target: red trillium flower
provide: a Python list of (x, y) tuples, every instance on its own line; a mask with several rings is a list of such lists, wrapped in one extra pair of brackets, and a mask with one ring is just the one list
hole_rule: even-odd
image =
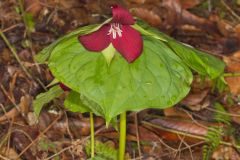
[(130, 63), (132, 62), (141, 55), (143, 46), (143, 41), (141, 36), (139, 32), (130, 26), (135, 23), (135, 22), (133, 18), (129, 12), (125, 9), (118, 5), (114, 5), (110, 8), (112, 8), (112, 13), (113, 17), (111, 22), (103, 25), (100, 29), (96, 31), (86, 35), (79, 36), (79, 40), (82, 45), (88, 50), (90, 51), (99, 52), (103, 50), (109, 46), (111, 43), (117, 51)]

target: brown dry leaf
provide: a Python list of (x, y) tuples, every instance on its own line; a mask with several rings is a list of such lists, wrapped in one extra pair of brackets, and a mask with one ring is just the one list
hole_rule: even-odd
[[(73, 117), (67, 119), (63, 119), (54, 124), (54, 125), (50, 131), (47, 133), (46, 134), (50, 137), (54, 139), (58, 137), (56, 136), (60, 136), (69, 134), (69, 130), (74, 137), (88, 136), (90, 133), (90, 122), (89, 118), (82, 117), (80, 118), (71, 118)], [(55, 115), (43, 111), (40, 116), (39, 119), (39, 129), (42, 130), (46, 129), (52, 122), (56, 117)], [(95, 128), (98, 128), (104, 125), (104, 123), (105, 123), (103, 119), (99, 117), (95, 117), (94, 120)]]
[(240, 24), (239, 24), (235, 26), (235, 31), (237, 35), (237, 36), (240, 40)]
[(26, 4), (24, 4), (26, 12), (30, 13), (35, 17), (39, 14), (42, 8), (41, 1), (39, 0), (25, 0), (24, 3)]
[(235, 34), (235, 30), (233, 26), (226, 20), (219, 18), (218, 17), (217, 24), (218, 29), (222, 35), (226, 37), (233, 36)]
[(180, 118), (169, 118), (163, 117), (155, 119), (154, 119), (149, 122), (157, 126), (162, 126), (162, 127), (171, 129), (179, 131), (186, 133), (197, 135), (203, 136), (207, 134), (207, 128), (203, 123), (199, 122), (195, 123), (191, 121), (184, 120)]
[(133, 8), (132, 10), (132, 14), (149, 23), (151, 26), (158, 27), (161, 25), (161, 21), (162, 22), (160, 17), (153, 11), (148, 9), (142, 8)]
[[(139, 135), (139, 139), (143, 141), (158, 141), (159, 139), (159, 138), (155, 133), (140, 125), (138, 127)], [(137, 133), (135, 124), (129, 123), (127, 125), (127, 140), (130, 141), (137, 141), (136, 133), (136, 131)], [(110, 129), (106, 129), (98, 134), (96, 135), (101, 136), (102, 136), (113, 139), (118, 139), (119, 137), (119, 133), (115, 130), (112, 128), (108, 128)]]
[(207, 95), (209, 91), (209, 89), (204, 89), (206, 90), (195, 92), (197, 93), (190, 93), (187, 97), (182, 100), (182, 103), (188, 106), (189, 105), (196, 105), (202, 102), (203, 100)]
[(181, 117), (185, 119), (190, 119), (189, 115), (185, 112), (176, 108), (177, 107), (173, 107), (169, 108), (163, 110), (165, 116), (168, 117)]
[(20, 104), (18, 106), (20, 110), (20, 112), (19, 112), (17, 108), (14, 108), (12, 109), (8, 112), (2, 116), (0, 118), (0, 122), (5, 121), (9, 119), (12, 119), (19, 115), (20, 113), (21, 111), (21, 114), (26, 114), (28, 111), (29, 110), (32, 99), (31, 96), (27, 95), (22, 97), (21, 96)]
[(143, 4), (147, 1), (149, 0), (127, 0), (128, 2), (133, 3), (139, 4)]
[(209, 89), (204, 89), (206, 90), (200, 90), (196, 92), (191, 93), (185, 98), (180, 102), (185, 105), (190, 109), (194, 111), (198, 111), (207, 107), (210, 105), (210, 100), (208, 96), (207, 96), (209, 92)]
[[(9, 63), (11, 60), (11, 56), (12, 54), (10, 50), (6, 48), (4, 48), (2, 53), (0, 55), (1, 61), (2, 59), (5, 63)], [(2, 64), (2, 61), (1, 62)]]
[(230, 114), (239, 115), (239, 116), (231, 116), (232, 120), (237, 123), (240, 124), (240, 110), (240, 106), (231, 106), (233, 107), (228, 107), (228, 111)]
[(4, 156), (5, 157), (10, 158), (8, 159), (21, 160), (21, 158), (18, 158), (18, 155), (16, 151), (12, 148), (10, 148), (2, 147), (0, 151), (0, 154)]
[(239, 154), (237, 152), (234, 148), (227, 146), (221, 146), (216, 150), (215, 150), (212, 156), (212, 159), (214, 160), (218, 160), (222, 159), (227, 160), (239, 160), (240, 158)]
[(202, 2), (204, 0), (180, 0), (180, 2), (182, 6), (183, 9), (189, 9), (194, 7)]
[[(232, 56), (226, 57), (224, 59), (224, 61), (227, 65), (227, 72), (233, 73), (237, 72), (235, 73), (240, 73), (240, 51), (235, 52)], [(236, 95), (240, 94), (240, 76), (234, 76), (236, 77), (232, 76), (234, 77), (226, 77), (225, 79), (229, 87), (232, 94)]]
[[(13, 144), (16, 149), (21, 152), (22, 151), (39, 135), (38, 128), (36, 128), (25, 126), (21, 126), (21, 128), (13, 128), (12, 135), (11, 134), (12, 142)], [(31, 160), (36, 159), (37, 155), (37, 145), (35, 144), (33, 144), (30, 148), (23, 153), (23, 156), (27, 159)]]
[[(139, 138), (140, 140), (145, 141), (158, 141), (159, 137), (154, 133), (151, 131), (147, 129), (142, 126), (138, 126)], [(128, 134), (130, 134), (136, 136), (136, 128), (135, 124), (128, 124), (128, 128), (127, 126), (128, 130), (127, 128)]]

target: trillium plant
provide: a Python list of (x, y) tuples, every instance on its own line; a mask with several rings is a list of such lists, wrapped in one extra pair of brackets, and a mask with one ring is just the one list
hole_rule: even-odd
[[(120, 134), (119, 141), (119, 151), (118, 160), (124, 160), (126, 133), (126, 111), (139, 111), (148, 108), (157, 108), (161, 109), (173, 106), (185, 97), (189, 92), (193, 77), (192, 72), (195, 72), (212, 80), (220, 79), (223, 75), (225, 64), (220, 60), (201, 51), (199, 51), (188, 45), (183, 44), (176, 41), (170, 37), (147, 25), (143, 21), (134, 19), (128, 11), (119, 5), (112, 5), (112, 17), (101, 24), (96, 24), (83, 27), (76, 30), (59, 39), (55, 42), (43, 50), (36, 56), (36, 60), (41, 63), (47, 62), (50, 70), (55, 78), (54, 82), (59, 82), (64, 89), (63, 84), (69, 88), (64, 104), (67, 109), (73, 112), (90, 112), (91, 127), (92, 157), (94, 156), (94, 138), (93, 134), (94, 130), (92, 114), (103, 117), (106, 121), (107, 125), (115, 122), (120, 114), (119, 124), (119, 130)], [(48, 92), (38, 95), (34, 104), (36, 114), (39, 114), (43, 104), (47, 103), (50, 99), (59, 96), (63, 91), (58, 85), (54, 85)]]

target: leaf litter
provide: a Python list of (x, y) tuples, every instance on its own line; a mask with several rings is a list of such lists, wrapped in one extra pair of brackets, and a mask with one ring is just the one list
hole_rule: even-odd
[[(143, 19), (150, 24), (180, 41), (210, 53), (223, 59), (227, 66), (226, 72), (228, 72), (225, 79), (228, 87), (221, 93), (212, 89), (215, 85), (203, 77), (195, 76), (192, 90), (185, 100), (174, 106), (173, 111), (147, 110), (138, 113), (138, 123), (141, 157), (139, 156), (135, 123), (130, 112), (128, 126), (128, 143), (127, 152), (130, 158), (155, 159), (201, 159), (203, 142), (202, 138), (190, 136), (197, 133), (204, 137), (208, 134), (209, 128), (213, 126), (222, 127), (226, 125), (213, 119), (217, 113), (223, 115), (230, 116), (232, 120), (229, 127), (229, 133), (224, 134), (224, 141), (228, 142), (226, 146), (221, 145), (212, 153), (212, 159), (218, 159), (222, 157), (233, 159), (239, 159), (239, 154), (235, 144), (239, 144), (240, 129), (239, 88), (240, 59), (239, 54), (240, 35), (239, 18), (240, 14), (239, 5), (229, 1), (222, 1), (217, 4), (211, 1), (193, 0), (170, 0), (166, 1), (156, 0), (125, 0), (120, 3), (131, 10), (135, 16)], [(45, 106), (38, 120), (32, 113), (32, 100), (40, 93), (47, 89), (46, 87), (52, 80), (46, 65), (41, 65), (39, 69), (32, 56), (59, 37), (81, 26), (97, 23), (106, 19), (110, 14), (109, 6), (117, 1), (112, 0), (108, 1), (104, 0), (99, 1), (85, 0), (56, 1), (52, 0), (46, 1), (25, 0), (23, 4), (25, 12), (32, 15), (34, 19), (27, 19), (30, 24), (34, 24), (35, 31), (28, 34), (28, 29), (19, 10), (19, 1), (13, 0), (2, 0), (0, 4), (0, 18), (1, 30), (6, 36), (11, 45), (15, 47), (22, 63), (34, 78), (28, 78), (2, 39), (0, 38), (0, 131), (0, 159), (48, 159), (52, 156), (59, 159), (86, 159), (87, 155), (85, 148), (89, 137), (89, 131), (88, 114), (71, 113), (63, 109), (63, 103), (64, 95)], [(95, 117), (97, 138), (102, 144), (109, 143), (108, 147), (116, 148), (118, 133), (111, 128), (105, 129), (104, 123), (101, 118)], [(221, 103), (225, 110), (217, 110), (214, 106), (215, 101)]]

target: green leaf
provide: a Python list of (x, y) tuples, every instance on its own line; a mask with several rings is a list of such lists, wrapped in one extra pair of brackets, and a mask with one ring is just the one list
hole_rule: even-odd
[(197, 72), (202, 75), (207, 76), (212, 79), (214, 79), (222, 75), (224, 71), (225, 65), (222, 61), (210, 55), (203, 52), (187, 46), (181, 44), (175, 41), (169, 41), (169, 43), (168, 43), (171, 47), (184, 62), (190, 67)]
[[(95, 157), (93, 158), (88, 159), (91, 160), (117, 160), (118, 155), (118, 151), (114, 148), (110, 146), (106, 143), (103, 143), (99, 141), (96, 141), (95, 144)], [(89, 140), (86, 145), (86, 151), (88, 156), (90, 156), (91, 148)]]
[(31, 13), (24, 13), (23, 16), (24, 22), (29, 32), (34, 32), (35, 30), (35, 22), (33, 17)]
[(109, 18), (101, 24), (96, 24), (90, 25), (76, 29), (76, 30), (71, 32), (64, 36), (60, 38), (56, 41), (47, 47), (45, 48), (34, 57), (35, 61), (37, 61), (39, 63), (44, 63), (49, 57), (51, 53), (54, 49), (57, 46), (61, 46), (61, 43), (65, 43), (64, 42), (69, 40), (70, 39), (76, 39), (78, 36), (88, 34), (93, 32), (97, 30), (102, 26), (107, 23), (109, 23), (112, 19), (113, 18)]
[(47, 47), (45, 48), (34, 57), (35, 60), (40, 63), (44, 63), (49, 57), (51, 53), (54, 49), (56, 46), (60, 47), (62, 42), (63, 43), (68, 40), (71, 39), (75, 39), (80, 35), (86, 34), (94, 31), (98, 29), (100, 25), (98, 24), (93, 24), (95, 25), (91, 25), (80, 28), (66, 35), (61, 38), (60, 38), (56, 41)]
[(130, 64), (117, 52), (109, 67), (102, 53), (86, 51), (82, 45), (78, 42), (77, 38), (68, 39), (56, 46), (52, 51), (49, 60), (49, 66), (54, 76), (69, 87), (87, 98), (98, 105), (107, 122), (109, 122), (112, 118), (125, 111), (138, 111), (147, 108), (164, 108), (169, 107), (175, 104), (185, 97), (189, 91), (192, 80), (192, 74), (190, 70), (176, 54), (167, 46), (161, 41), (157, 41), (153, 38), (143, 36), (144, 40), (144, 49), (142, 55), (134, 62)]
[(104, 117), (104, 112), (102, 108), (95, 102), (92, 100), (91, 100), (82, 94), (81, 93), (80, 98), (81, 100), (84, 105), (88, 106), (92, 113), (93, 112), (95, 115), (102, 116)]
[(74, 91), (71, 91), (68, 95), (64, 102), (64, 104), (65, 108), (72, 112), (78, 112), (83, 113), (92, 111), (87, 107), (87, 106), (83, 104), (80, 98), (80, 94)]
[(229, 126), (231, 125), (231, 118), (228, 113), (225, 109), (224, 106), (217, 102), (215, 104), (214, 102), (214, 107), (216, 111), (214, 113), (214, 119), (218, 122), (223, 123)]
[(189, 45), (185, 45), (182, 43), (177, 42), (177, 41), (163, 33), (151, 27), (142, 21), (138, 21), (134, 28), (136, 29), (144, 35), (149, 36), (156, 39), (156, 40), (160, 40), (162, 41), (174, 51), (184, 62), (187, 65), (192, 69), (200, 74), (204, 76), (208, 76), (209, 78), (214, 79), (220, 76), (224, 71), (225, 66), (224, 62), (217, 58), (204, 52), (197, 50)]
[(33, 102), (34, 113), (35, 113), (37, 117), (38, 117), (44, 105), (48, 103), (55, 98), (60, 96), (64, 91), (58, 86), (60, 85), (57, 85), (51, 88), (51, 89), (44, 93), (39, 94)]

